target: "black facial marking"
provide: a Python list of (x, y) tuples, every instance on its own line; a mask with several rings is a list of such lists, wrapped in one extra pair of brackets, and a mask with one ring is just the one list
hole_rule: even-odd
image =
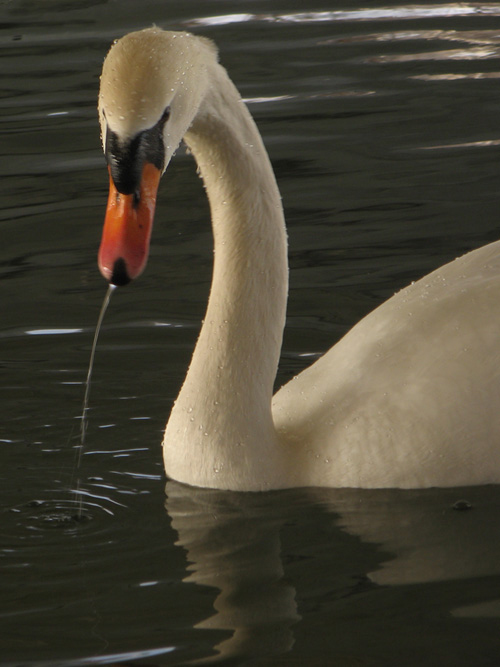
[(160, 122), (162, 126), (162, 131), (165, 124), (168, 120), (170, 116), (170, 108), (171, 107), (167, 106), (162, 115)]
[(165, 156), (165, 149), (163, 139), (163, 129), (170, 115), (170, 108), (167, 107), (158, 123), (150, 129), (141, 132), (127, 142), (121, 142), (117, 134), (108, 128), (106, 133), (105, 152), (106, 159), (110, 168), (113, 181), (118, 192), (127, 195), (136, 194), (136, 206), (139, 202), (140, 182), (144, 163), (148, 162), (163, 171)]

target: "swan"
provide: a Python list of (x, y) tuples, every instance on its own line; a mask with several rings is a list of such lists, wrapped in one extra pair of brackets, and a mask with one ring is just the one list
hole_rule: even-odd
[(124, 285), (139, 275), (146, 265), (158, 183), (182, 139), (194, 156), (209, 199), (214, 239), (213, 276), (206, 314), (185, 380), (166, 425), (163, 447), (166, 476), (189, 485), (240, 491), (259, 491), (291, 487), (426, 488), (500, 483), (500, 242), (484, 246), (440, 268), (394, 295), (360, 322), (326, 354), (272, 396), (281, 347), (288, 288), (287, 243), (281, 199), (268, 155), (253, 119), (218, 58), (216, 46), (204, 37), (152, 28), (126, 34), (112, 46), (103, 64), (98, 105), (102, 141), (110, 176), (110, 190), (98, 259), (101, 274), (113, 285)]

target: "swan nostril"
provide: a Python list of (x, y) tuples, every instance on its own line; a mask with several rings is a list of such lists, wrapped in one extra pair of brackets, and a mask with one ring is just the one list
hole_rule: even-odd
[(133, 204), (134, 208), (137, 208), (140, 203), (141, 199), (140, 190), (136, 190), (133, 194)]
[(123, 286), (131, 282), (131, 278), (128, 273), (125, 261), (124, 259), (120, 257), (115, 262), (113, 266), (113, 271), (110, 280), (109, 279), (110, 284), (117, 286)]

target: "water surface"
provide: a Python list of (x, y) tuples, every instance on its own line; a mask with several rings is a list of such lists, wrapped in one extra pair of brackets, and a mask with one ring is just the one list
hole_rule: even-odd
[[(253, 495), (194, 490), (164, 480), (161, 458), (161, 432), (184, 375), (204, 312), (212, 261), (208, 206), (191, 158), (180, 151), (161, 184), (150, 262), (140, 281), (115, 293), (103, 327), (94, 372), (86, 446), (79, 470), (76, 466), (83, 393), (93, 331), (105, 289), (95, 263), (106, 199), (107, 175), (100, 148), (96, 104), (100, 66), (111, 41), (130, 30), (150, 25), (191, 30), (216, 40), (224, 62), (258, 122), (271, 157), (284, 200), (290, 241), (291, 289), (279, 385), (331, 345), (361, 317), (401, 287), (452, 258), (498, 237), (500, 10), (499, 3), (347, 4), (322, 3), (306, 8), (295, 0), (182, 2), (94, 0), (77, 3), (12, 0), (1, 5), (0, 47), (5, 83), (0, 102), (1, 159), (0, 334), (1, 397), (0, 446), (2, 509), (0, 536), (0, 666), (133, 664), (176, 665), (203, 658), (231, 664), (288, 665), (497, 665), (500, 660), (500, 491), (493, 488), (414, 492), (290, 491)], [(73, 491), (79, 485), (84, 494), (83, 515), (79, 521)]]

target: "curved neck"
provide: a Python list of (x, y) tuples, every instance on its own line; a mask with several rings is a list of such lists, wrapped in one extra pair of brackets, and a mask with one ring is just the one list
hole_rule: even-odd
[[(211, 291), (205, 320), (195, 353), (195, 359), (204, 340), (215, 336), (218, 344), (214, 347), (227, 363), (233, 362), (240, 372), (240, 378), (248, 397), (253, 387), (259, 396), (265, 395), (270, 402), (280, 352), (285, 316), (288, 282), (286, 234), (280, 195), (268, 156), (259, 133), (247, 109), (223, 68), (218, 66), (218, 80), (210, 89), (210, 94), (185, 139), (196, 160), (205, 185), (210, 204), (214, 239), (214, 265)], [(220, 340), (224, 328), (232, 333), (223, 336), (223, 345)], [(257, 377), (260, 385), (255, 387)]]
[[(217, 466), (217, 452), (223, 448), (225, 461), (231, 461), (230, 449), (234, 448), (235, 466), (243, 451), (250, 469), (252, 460), (259, 460), (262, 468), (262, 456), (270, 457), (277, 444), (271, 413), (271, 400), (282, 340), (287, 296), (287, 259), (286, 234), (280, 196), (270, 162), (258, 131), (247, 109), (223, 68), (217, 65), (206, 97), (185, 139), (196, 160), (207, 191), (211, 210), (215, 250), (213, 276), (207, 312), (186, 379), (167, 426), (166, 441), (171, 437), (172, 447), (197, 448), (197, 442), (214, 455), (210, 466)], [(204, 465), (197, 456), (196, 466)], [(211, 486), (206, 480), (200, 480), (201, 484)], [(223, 474), (216, 481), (220, 487)], [(185, 440), (180, 446), (179, 437)]]

